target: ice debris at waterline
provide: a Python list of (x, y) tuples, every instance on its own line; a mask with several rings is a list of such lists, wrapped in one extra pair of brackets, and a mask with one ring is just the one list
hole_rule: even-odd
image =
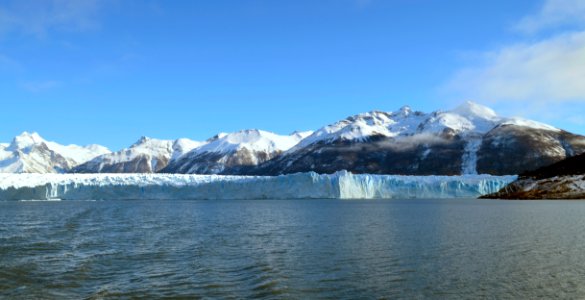
[(176, 174), (0, 174), (0, 200), (48, 200), (52, 199), (73, 200), (107, 200), (152, 199), (169, 200), (182, 199), (368, 199), (415, 198), (462, 198), (475, 197), (496, 192), (514, 180), (516, 176), (471, 175), (457, 176), (410, 176), (354, 174), (344, 171), (329, 175), (322, 175), (312, 172), (277, 176), (273, 177), (265, 176), (182, 175)]

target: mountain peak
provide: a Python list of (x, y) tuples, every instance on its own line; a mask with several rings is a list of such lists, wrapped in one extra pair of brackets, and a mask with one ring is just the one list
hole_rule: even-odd
[(9, 147), (10, 150), (24, 149), (33, 145), (39, 144), (45, 142), (45, 141), (38, 133), (34, 132), (28, 133), (30, 132), (25, 131), (19, 135), (14, 138)]
[(309, 136), (314, 132), (312, 131), (297, 131), (299, 130), (292, 132), (289, 136), (295, 137), (299, 139), (299, 141)]
[(481, 119), (492, 120), (498, 118), (498, 116), (495, 111), (488, 107), (471, 101), (466, 101), (451, 111), (452, 112), (468, 118), (477, 118)]
[(147, 143), (152, 140), (152, 138), (145, 136), (141, 136), (135, 143), (130, 146), (131, 148), (134, 147), (142, 145), (146, 143)]
[(407, 105), (403, 106), (399, 109), (399, 112), (401, 115), (408, 116), (412, 111), (411, 107)]
[(242, 130), (234, 134), (240, 134), (251, 135), (255, 136), (258, 135), (262, 135), (262, 132), (264, 131), (257, 129), (244, 129), (246, 130)]
[(28, 140), (37, 142), (41, 142), (45, 140), (36, 132), (30, 132), (24, 131), (19, 135), (14, 138), (15, 139), (24, 140)]
[(222, 132), (221, 132), (217, 134), (216, 135), (209, 139), (209, 141), (217, 140), (225, 137), (229, 134), (228, 133)]
[(254, 142), (264, 137), (271, 136), (272, 133), (256, 129), (244, 129), (246, 130), (241, 130), (237, 132), (226, 134), (223, 138), (226, 142), (235, 144), (246, 143)]

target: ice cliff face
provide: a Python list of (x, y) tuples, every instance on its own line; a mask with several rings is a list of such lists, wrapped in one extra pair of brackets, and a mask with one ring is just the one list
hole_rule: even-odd
[(48, 200), (52, 199), (73, 200), (114, 200), (137, 199), (179, 200), (188, 199), (370, 199), (415, 198), (472, 198), (497, 191), (516, 178), (515, 176), (491, 176), (487, 175), (465, 176), (426, 176), (356, 175), (344, 171), (329, 175), (319, 175), (315, 173), (301, 173), (273, 177), (253, 176), (189, 175), (169, 174), (0, 174), (0, 200)]
[(243, 174), (248, 172), (259, 164), (269, 160), (275, 157), (294, 146), (305, 137), (311, 134), (311, 132), (296, 132), (287, 136), (278, 135), (270, 132), (259, 130), (245, 130), (228, 134), (222, 133), (207, 141), (205, 145), (194, 149), (169, 164), (162, 172), (167, 173), (212, 174)]
[(203, 143), (186, 139), (170, 140), (162, 140), (143, 137), (129, 148), (113, 153), (105, 154), (97, 157), (72, 169), (71, 173), (152, 173), (157, 172), (166, 167), (171, 160), (177, 159), (194, 148), (201, 146)]
[(259, 166), (252, 174), (281, 174), (314, 171), (318, 173), (329, 173), (344, 169), (357, 173), (421, 175), (493, 174), (498, 175), (515, 174), (560, 160), (566, 157), (585, 152), (585, 137), (572, 134), (542, 123), (518, 118), (509, 118), (498, 116), (492, 109), (471, 102), (467, 102), (452, 110), (448, 111), (438, 111), (430, 113), (414, 112), (407, 106), (395, 112), (382, 112), (376, 111), (353, 116), (320, 129), (283, 154)]
[(82, 146), (72, 145), (62, 145), (57, 143), (44, 140), (41, 136), (36, 133), (31, 133), (25, 132), (14, 138), (10, 144), (4, 144), (0, 145), (0, 173), (60, 173), (65, 171), (99, 155), (111, 152), (107, 148), (97, 145)]

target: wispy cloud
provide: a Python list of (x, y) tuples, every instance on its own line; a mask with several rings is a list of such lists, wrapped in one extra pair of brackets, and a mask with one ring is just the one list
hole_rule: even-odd
[(26, 90), (33, 93), (36, 93), (44, 91), (55, 88), (61, 85), (61, 82), (54, 80), (47, 80), (43, 81), (29, 81), (21, 83), (21, 87)]
[(15, 1), (8, 1), (0, 3), (0, 33), (17, 32), (40, 37), (45, 37), (52, 31), (84, 31), (99, 28), (98, 15), (101, 9), (105, 5), (105, 0), (48, 0), (44, 1), (26, 0), (17, 0)]
[(520, 36), (520, 41), (481, 53), (479, 59), (456, 71), (444, 86), (448, 92), (459, 98), (473, 99), (482, 102), (497, 104), (501, 103), (515, 108), (529, 116), (538, 116), (550, 120), (554, 120), (553, 111), (557, 119), (564, 117), (563, 121), (584, 120), (577, 115), (584, 113), (569, 109), (560, 109), (559, 104), (564, 103), (563, 108), (571, 107), (566, 103), (579, 103), (581, 107), (585, 102), (585, 2), (581, 0), (550, 0), (545, 1), (539, 12), (522, 18), (514, 28), (530, 34), (530, 36)]
[(537, 13), (522, 18), (514, 27), (517, 31), (532, 34), (545, 29), (561, 26), (574, 25), (580, 26), (585, 25), (585, 1), (579, 0), (547, 0)]
[(585, 32), (564, 33), (557, 36), (532, 43), (521, 43), (504, 47), (484, 54), (483, 61), (476, 65), (459, 70), (446, 86), (451, 90), (469, 97), (492, 101), (523, 101), (528, 100), (535, 101), (539, 100), (555, 102), (570, 101), (585, 101)]

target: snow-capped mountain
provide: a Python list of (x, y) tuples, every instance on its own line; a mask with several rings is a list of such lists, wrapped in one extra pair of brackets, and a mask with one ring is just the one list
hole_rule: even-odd
[(82, 146), (72, 145), (63, 145), (53, 142), (44, 140), (39, 134), (25, 132), (14, 138), (10, 144), (0, 144), (0, 173), (61, 173), (86, 161), (100, 155), (111, 152), (107, 148), (97, 145)]
[(539, 122), (518, 118), (499, 117), (492, 109), (472, 102), (467, 102), (452, 110), (427, 113), (415, 112), (406, 106), (395, 112), (386, 112), (374, 111), (353, 116), (322, 128), (318, 130), (278, 157), (263, 164), (253, 171), (254, 174), (279, 174), (312, 171), (320, 173), (329, 173), (344, 169), (357, 173), (400, 174), (417, 175), (451, 175), (484, 173), (501, 175), (506, 174), (516, 174), (548, 164), (585, 151), (585, 137), (572, 134)]
[(245, 130), (228, 134), (224, 132), (202, 143), (186, 139), (166, 140), (143, 138), (128, 148), (112, 153), (104, 147), (93, 145), (83, 147), (72, 145), (66, 146), (43, 140), (37, 133), (23, 133), (8, 144), (0, 144), (0, 172), (20, 173), (27, 172), (39, 173), (56, 172), (95, 173), (148, 173), (152, 172), (206, 174), (271, 175), (313, 171), (320, 173), (332, 173), (342, 170), (358, 173), (410, 175), (517, 174), (544, 166), (585, 152), (585, 138), (539, 122), (518, 118), (501, 117), (490, 108), (471, 102), (467, 102), (451, 110), (426, 113), (411, 110), (407, 105), (394, 112), (373, 111), (352, 116), (312, 132), (298, 132), (284, 136), (261, 130)]
[(274, 133), (260, 130), (244, 130), (239, 132), (229, 133), (221, 133), (214, 137), (208, 140), (206, 144), (193, 150), (173, 161), (164, 169), (160, 172), (173, 173), (212, 174), (241, 174), (263, 162), (267, 161), (296, 145), (300, 141), (313, 132), (296, 132), (287, 136), (278, 135)]
[(112, 153), (99, 156), (72, 169), (71, 172), (76, 173), (154, 173), (166, 167), (169, 162), (180, 157), (191, 150), (202, 145), (203, 143), (187, 139), (169, 140), (163, 140), (143, 137), (128, 148)]

